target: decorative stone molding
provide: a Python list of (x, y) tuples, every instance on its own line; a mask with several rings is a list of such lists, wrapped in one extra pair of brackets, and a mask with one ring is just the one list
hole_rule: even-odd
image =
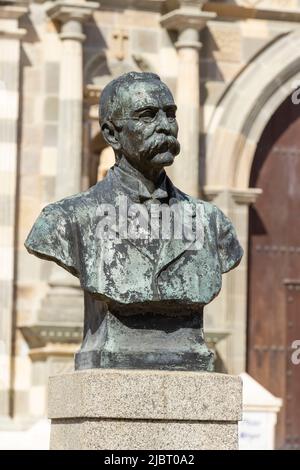
[(51, 19), (60, 21), (62, 23), (72, 20), (83, 22), (90, 18), (93, 12), (99, 8), (100, 3), (96, 2), (90, 2), (88, 1), (80, 3), (76, 2), (70, 2), (66, 0), (58, 0), (47, 9), (47, 14)]
[(194, 7), (188, 6), (183, 3), (182, 7), (178, 9), (172, 11), (163, 16), (160, 21), (162, 26), (169, 30), (181, 31), (187, 28), (191, 28), (195, 29), (199, 32), (206, 24), (206, 22), (214, 18), (215, 18), (216, 14), (212, 12), (205, 12), (199, 9), (194, 1)]
[(217, 196), (221, 193), (226, 191), (226, 192), (230, 193), (235, 203), (240, 204), (244, 204), (249, 205), (255, 203), (259, 195), (262, 194), (262, 189), (258, 188), (248, 188), (244, 189), (226, 188), (222, 187), (204, 186), (204, 194), (207, 200), (211, 201), (215, 200)]
[(262, 189), (258, 188), (249, 188), (244, 190), (240, 190), (236, 189), (232, 190), (232, 196), (234, 201), (238, 204), (245, 204), (247, 205), (254, 204), (259, 196), (263, 193)]
[(112, 10), (119, 8), (121, 9), (125, 9), (129, 7), (132, 9), (148, 11), (157, 12), (161, 12), (162, 8), (167, 2), (167, 0), (101, 0), (101, 7)]
[(60, 38), (63, 40), (72, 40), (82, 42), (85, 40), (85, 36), (82, 31), (82, 24), (88, 20), (92, 15), (93, 11), (99, 8), (100, 4), (95, 2), (83, 2), (85, 3), (70, 2), (66, 0), (57, 0), (53, 6), (51, 6), (46, 10), (48, 15), (53, 20), (58, 20), (61, 24), (61, 29)]
[(12, 28), (11, 24), (7, 27), (3, 24), (1, 24), (0, 29), (0, 39), (2, 38), (17, 39), (21, 40), (26, 34), (26, 29), (18, 28), (18, 19), (24, 15), (28, 12), (28, 7), (21, 5), (15, 5), (16, 2), (9, 2), (1, 0), (0, 3), (0, 19), (15, 20), (15, 28)]
[(74, 323), (74, 325), (59, 325), (59, 323), (51, 323), (41, 322), (33, 325), (21, 326), (20, 329), (30, 348), (41, 348), (45, 347), (48, 343), (59, 344), (61, 343), (66, 344), (71, 344), (73, 343), (80, 344), (82, 337), (82, 325), (79, 323)]
[(206, 3), (205, 8), (206, 11), (214, 12), (223, 18), (263, 19), (265, 20), (299, 22), (300, 16), (300, 11), (297, 4), (295, 4), (295, 0), (225, 0), (216, 2), (211, 1)]
[(3, 19), (18, 19), (22, 16), (28, 12), (28, 8), (26, 6), (22, 6), (22, 4), (15, 5), (16, 2), (12, 2), (10, 3), (6, 1), (1, 0), (0, 3), (0, 18)]
[(177, 49), (181, 48), (196, 49), (201, 50), (202, 45), (199, 41), (198, 32), (205, 27), (208, 20), (215, 18), (216, 14), (212, 12), (205, 12), (201, 10), (206, 0), (179, 0), (180, 8), (174, 10), (162, 16), (160, 22), (162, 26), (169, 30), (173, 30), (179, 32), (178, 40), (175, 44)]

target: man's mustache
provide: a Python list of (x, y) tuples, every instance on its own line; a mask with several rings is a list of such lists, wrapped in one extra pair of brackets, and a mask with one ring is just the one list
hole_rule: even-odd
[(177, 139), (173, 136), (165, 135), (161, 134), (157, 134), (145, 142), (143, 150), (143, 154), (150, 159), (159, 153), (164, 153), (168, 151), (175, 156), (179, 154), (180, 150), (180, 145)]

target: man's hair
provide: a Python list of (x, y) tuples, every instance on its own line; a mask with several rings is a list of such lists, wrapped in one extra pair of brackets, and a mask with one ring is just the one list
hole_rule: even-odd
[(118, 107), (118, 102), (117, 97), (119, 93), (120, 88), (129, 86), (138, 80), (143, 81), (151, 81), (156, 80), (161, 81), (159, 76), (157, 74), (145, 72), (129, 72), (122, 75), (108, 83), (103, 90), (100, 97), (99, 106), (99, 122), (101, 126), (105, 121), (109, 121), (112, 117), (113, 114)]

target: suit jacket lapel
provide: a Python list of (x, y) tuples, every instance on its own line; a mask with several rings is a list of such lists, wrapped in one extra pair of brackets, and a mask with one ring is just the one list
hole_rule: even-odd
[[(156, 270), (155, 268), (156, 274), (160, 272), (170, 264), (179, 258), (184, 252), (190, 248), (195, 241), (195, 234), (193, 230), (193, 233), (190, 233), (188, 239), (185, 237), (178, 239), (171, 238), (170, 240), (160, 240), (160, 248), (158, 252), (150, 251), (147, 243), (140, 243), (140, 241), (129, 237), (122, 239), (121, 244), (125, 244), (127, 243), (138, 250), (144, 256), (148, 258), (151, 262), (155, 264)], [(180, 204), (182, 210), (184, 204), (188, 204), (191, 214), (192, 219), (195, 218), (196, 213), (194, 200), (177, 189), (167, 177), (168, 191), (174, 203)], [(114, 179), (112, 179), (112, 175), (109, 175), (110, 191), (110, 199), (105, 201), (105, 196), (101, 202), (106, 202), (113, 203), (120, 194), (117, 190)]]
[[(195, 230), (188, 232), (188, 234), (183, 232), (183, 237), (179, 239), (172, 238), (169, 240), (162, 240), (162, 244), (156, 266), (156, 270), (157, 276), (164, 269), (169, 265), (176, 261), (184, 252), (191, 248), (195, 241)], [(196, 214), (194, 203), (190, 206), (189, 206), (192, 211), (191, 216), (193, 221)]]

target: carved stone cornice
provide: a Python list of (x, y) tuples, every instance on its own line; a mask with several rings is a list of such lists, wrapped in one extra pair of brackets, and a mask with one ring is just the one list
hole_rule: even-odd
[(0, 18), (3, 19), (17, 19), (19, 18), (28, 12), (28, 8), (25, 6), (21, 4), (16, 4), (16, 2), (12, 2), (2, 1), (0, 0)]
[(249, 205), (255, 203), (259, 195), (262, 194), (262, 189), (258, 188), (244, 188), (246, 189), (226, 188), (222, 187), (204, 186), (204, 192), (205, 198), (209, 201), (215, 200), (218, 195), (224, 192), (230, 193), (233, 200), (236, 204), (242, 204)]
[(295, 5), (293, 0), (286, 0), (279, 2), (276, 0), (270, 0), (267, 5), (263, 0), (221, 0), (213, 2), (211, 1), (206, 3), (204, 7), (205, 11), (215, 12), (220, 17), (224, 18), (254, 19), (258, 19), (279, 21), (300, 22), (300, 12)]
[(204, 4), (207, 3), (207, 0), (178, 0), (179, 7), (182, 8), (193, 8), (191, 9), (197, 8), (201, 10), (202, 9)]
[(238, 204), (244, 205), (245, 204), (247, 205), (254, 204), (259, 196), (263, 193), (262, 189), (258, 188), (247, 188), (249, 189), (242, 190), (236, 189), (231, 192), (233, 200)]
[(177, 9), (163, 16), (160, 21), (161, 25), (167, 29), (170, 30), (180, 31), (186, 28), (194, 28), (200, 31), (206, 24), (208, 20), (214, 19), (216, 15), (213, 13), (200, 11), (196, 12), (184, 11), (180, 9)]
[(56, 0), (52, 5), (47, 8), (47, 13), (50, 18), (64, 23), (68, 21), (73, 20), (83, 23), (91, 17), (94, 11), (98, 9), (101, 3), (96, 2), (92, 2), (88, 1), (80, 3), (75, 1), (61, 0)]
[(24, 15), (28, 12), (28, 8), (21, 3), (16, 5), (16, 1), (4, 1), (0, 0), (0, 19), (15, 20), (15, 27), (11, 27), (11, 22), (9, 22), (9, 26), (5, 26), (5, 21), (0, 27), (0, 38), (17, 39), (21, 40), (27, 33), (26, 29), (18, 28), (18, 19)]
[(162, 16), (160, 22), (162, 26), (169, 30), (181, 31), (187, 28), (191, 28), (195, 29), (199, 31), (204, 27), (209, 20), (215, 18), (216, 14), (213, 12), (206, 12), (201, 9), (205, 1), (199, 0), (180, 0), (180, 8), (174, 10)]
[(110, 10), (119, 9), (125, 9), (129, 7), (133, 9), (145, 11), (160, 12), (162, 8), (167, 2), (167, 0), (101, 0), (101, 8)]
[(84, 305), (84, 299), (80, 287), (76, 285), (62, 286), (52, 290), (51, 283), (47, 293), (42, 299), (40, 304), (37, 309), (33, 309), (30, 318), (22, 319), (18, 322), (17, 327), (22, 333), (30, 348), (39, 348), (51, 343), (55, 344), (60, 343), (64, 344), (71, 343), (80, 343), (82, 336), (82, 329)]
[(80, 344), (82, 337), (82, 324), (78, 322), (73, 324), (63, 324), (48, 322), (36, 322), (38, 323), (19, 326), (19, 329), (22, 333), (27, 343), (30, 348), (41, 348), (45, 346), (49, 343), (56, 344)]
[(49, 17), (53, 20), (59, 21), (61, 24), (61, 29), (60, 38), (63, 40), (71, 40), (81, 42), (85, 41), (85, 36), (82, 31), (82, 24), (90, 18), (95, 10), (99, 8), (100, 4), (99, 3), (86, 1), (81, 3), (75, 1), (61, 0), (56, 0), (55, 3), (46, 10)]

